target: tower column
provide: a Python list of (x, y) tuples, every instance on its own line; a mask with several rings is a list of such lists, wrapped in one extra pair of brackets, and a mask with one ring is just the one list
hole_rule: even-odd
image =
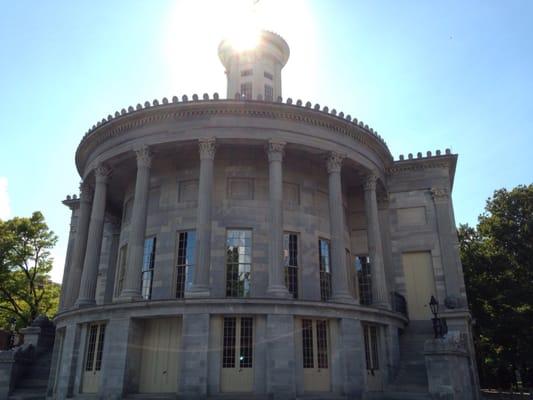
[(367, 226), (368, 249), (371, 268), (373, 305), (382, 308), (390, 308), (388, 299), (383, 254), (383, 248), (379, 225), (378, 206), (376, 192), (376, 185), (378, 177), (374, 174), (368, 175), (364, 184), (365, 207)]
[(90, 306), (95, 305), (95, 293), (102, 240), (106, 202), (107, 185), (109, 177), (111, 173), (111, 169), (101, 163), (94, 171), (95, 177), (95, 187), (93, 203), (89, 225), (87, 242), (84, 260), (78, 299), (76, 303), (77, 307)]
[(209, 276), (211, 256), (211, 235), (212, 213), (213, 180), (214, 160), (216, 149), (216, 143), (214, 138), (199, 139), (200, 171), (198, 198), (197, 216), (196, 233), (196, 265), (193, 271), (193, 283), (191, 289), (185, 293), (186, 297), (208, 297), (210, 293), (209, 282)]
[(150, 181), (150, 171), (152, 159), (152, 155), (148, 146), (143, 146), (135, 151), (137, 162), (137, 172), (133, 205), (128, 245), (127, 263), (126, 268), (123, 288), (120, 297), (120, 301), (135, 301), (141, 299), (141, 273), (143, 260), (147, 213)]
[(282, 166), (283, 156), (285, 143), (277, 141), (269, 140), (267, 147), (267, 151), (269, 163), (269, 211), (270, 221), (269, 244), (269, 263), (268, 284), (267, 293), (272, 296), (277, 297), (289, 297), (289, 293), (285, 283), (283, 259), (283, 188)]
[(330, 221), (331, 243), (331, 263), (332, 285), (332, 301), (343, 303), (355, 303), (354, 299), (350, 294), (348, 287), (348, 281), (346, 265), (346, 258), (344, 238), (344, 218), (342, 193), (341, 174), (342, 163), (344, 157), (338, 153), (332, 152), (328, 157), (326, 163), (328, 175), (329, 193), (329, 209)]
[(80, 185), (79, 214), (77, 224), (71, 263), (68, 276), (68, 283), (63, 290), (66, 290), (63, 309), (67, 309), (73, 306), (79, 295), (79, 291), (87, 242), (90, 216), (91, 216), (91, 203), (93, 195), (93, 190), (85, 180)]

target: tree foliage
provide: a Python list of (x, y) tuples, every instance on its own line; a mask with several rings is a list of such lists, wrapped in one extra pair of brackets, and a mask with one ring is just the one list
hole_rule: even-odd
[(519, 372), (525, 385), (533, 386), (533, 185), (517, 187), (510, 191), (503, 189), (494, 192), (493, 197), (488, 200), (483, 214), (479, 216), (477, 228), (473, 228), (466, 225), (459, 226), (459, 240), (470, 308), (476, 321), (476, 339), (478, 362), (482, 384), (486, 386), (508, 388), (516, 379), (516, 372)]
[(17, 328), (28, 326), (40, 313), (52, 317), (57, 310), (60, 289), (58, 284), (52, 282), (49, 275), (53, 261), (50, 255), (50, 251), (57, 242), (57, 237), (46, 225), (43, 215), (39, 212), (34, 212), (30, 218), (15, 218), (5, 221), (0, 220), (0, 328), (9, 329), (9, 320), (14, 317), (17, 322)]

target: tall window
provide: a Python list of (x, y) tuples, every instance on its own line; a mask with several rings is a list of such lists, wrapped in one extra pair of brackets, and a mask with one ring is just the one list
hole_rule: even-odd
[(146, 238), (144, 244), (144, 252), (142, 270), (141, 294), (144, 299), (150, 299), (152, 292), (153, 272), (155, 261), (156, 241), (156, 237)]
[(269, 85), (265, 85), (264, 87), (265, 95), (265, 101), (273, 101), (273, 87)]
[(250, 76), (253, 74), (253, 70), (251, 69), (245, 69), (247, 70), (242, 70), (241, 73), (241, 77)]
[(303, 368), (311, 368), (328, 369), (328, 320), (317, 320), (303, 319), (302, 324)]
[(223, 324), (223, 340), (222, 363), (223, 368), (253, 368), (253, 318), (249, 317), (225, 317)]
[(285, 276), (286, 285), (293, 298), (298, 298), (298, 238), (297, 234), (291, 233), (284, 233), (284, 248), (283, 252), (284, 256)]
[(373, 303), (372, 294), (372, 288), (371, 265), (368, 256), (356, 256), (355, 259), (355, 268), (357, 272), (357, 276), (359, 287), (360, 303), (364, 305), (369, 305)]
[(251, 263), (252, 241), (252, 230), (228, 230), (226, 242), (226, 296), (231, 297), (249, 297), (251, 286)]
[(86, 351), (85, 366), (85, 371), (100, 371), (101, 367), (102, 359), (103, 347), (105, 332), (105, 324), (92, 324), (89, 328)]
[(365, 357), (367, 370), (374, 371), (380, 369), (379, 364), (379, 331), (377, 326), (370, 325), (366, 325), (364, 328), (365, 355)]
[(247, 100), (252, 100), (252, 83), (250, 82), (246, 82), (241, 84), (241, 97)]
[(120, 248), (118, 260), (118, 268), (117, 281), (115, 293), (115, 296), (120, 296), (123, 286), (124, 279), (126, 266), (127, 250), (127, 244)]
[(178, 248), (176, 270), (176, 298), (183, 298), (186, 289), (190, 289), (192, 285), (193, 274), (195, 262), (196, 231), (185, 231), (178, 233)]
[(320, 283), (321, 301), (327, 301), (331, 296), (331, 272), (330, 249), (330, 241), (325, 239), (319, 239), (319, 257), (320, 279)]

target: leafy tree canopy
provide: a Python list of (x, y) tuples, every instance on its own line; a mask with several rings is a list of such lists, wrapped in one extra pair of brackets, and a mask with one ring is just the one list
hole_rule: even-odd
[(503, 189), (494, 192), (493, 197), (488, 200), (483, 214), (479, 216), (477, 228), (473, 228), (466, 225), (459, 226), (459, 237), (461, 248), (461, 254), (470, 306), (476, 322), (476, 340), (478, 361), (482, 383), (488, 386), (508, 387), (515, 379), (518, 370), (524, 383), (533, 386), (533, 185), (517, 187), (510, 191)]
[(59, 299), (60, 285), (52, 282), (49, 275), (53, 261), (50, 255), (50, 251), (57, 242), (57, 237), (46, 225), (43, 215), (39, 212), (34, 212), (30, 218), (15, 218), (5, 221), (0, 220), (0, 328), (9, 329), (11, 319), (15, 317), (17, 328), (28, 326), (38, 315), (44, 314), (50, 317), (56, 313)]

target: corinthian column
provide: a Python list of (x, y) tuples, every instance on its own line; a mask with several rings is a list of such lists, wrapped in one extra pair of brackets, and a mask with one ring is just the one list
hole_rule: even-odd
[(73, 306), (79, 295), (80, 282), (82, 273), (87, 241), (89, 225), (89, 221), (91, 213), (91, 204), (93, 195), (93, 191), (88, 183), (85, 181), (80, 184), (80, 206), (76, 234), (75, 238), (70, 270), (66, 287), (66, 296), (64, 304), (64, 310)]
[(80, 287), (78, 299), (76, 303), (77, 307), (90, 306), (95, 304), (95, 293), (102, 240), (106, 204), (107, 182), (112, 170), (106, 166), (101, 164), (94, 170), (95, 178), (95, 186), (93, 204), (90, 218), (87, 241)]
[(191, 289), (185, 293), (186, 297), (208, 297), (210, 292), (209, 285), (209, 277), (211, 254), (212, 197), (214, 160), (216, 149), (216, 143), (214, 138), (199, 139), (200, 169), (197, 215), (196, 236), (196, 265), (193, 271), (193, 283)]
[(378, 207), (376, 193), (376, 185), (378, 177), (374, 174), (368, 175), (364, 184), (365, 206), (367, 225), (368, 249), (371, 268), (373, 305), (382, 308), (390, 308), (387, 292), (383, 255), (383, 248), (379, 225)]
[(127, 253), (127, 262), (123, 288), (120, 297), (120, 301), (133, 301), (141, 299), (141, 274), (143, 259), (149, 191), (150, 179), (150, 172), (152, 156), (148, 146), (143, 146), (136, 150), (137, 167), (137, 171), (133, 206), (131, 219)]
[(330, 219), (331, 247), (332, 301), (346, 303), (355, 303), (354, 299), (350, 294), (348, 287), (348, 281), (346, 265), (346, 256), (344, 238), (344, 220), (342, 192), (341, 179), (341, 172), (343, 156), (337, 153), (332, 152), (327, 159), (326, 165), (329, 176), (329, 211)]
[(289, 293), (285, 284), (283, 258), (283, 188), (282, 167), (283, 155), (285, 143), (271, 140), (268, 144), (267, 149), (269, 164), (269, 213), (270, 211), (269, 263), (268, 284), (267, 293), (272, 296), (277, 297), (289, 297)]

